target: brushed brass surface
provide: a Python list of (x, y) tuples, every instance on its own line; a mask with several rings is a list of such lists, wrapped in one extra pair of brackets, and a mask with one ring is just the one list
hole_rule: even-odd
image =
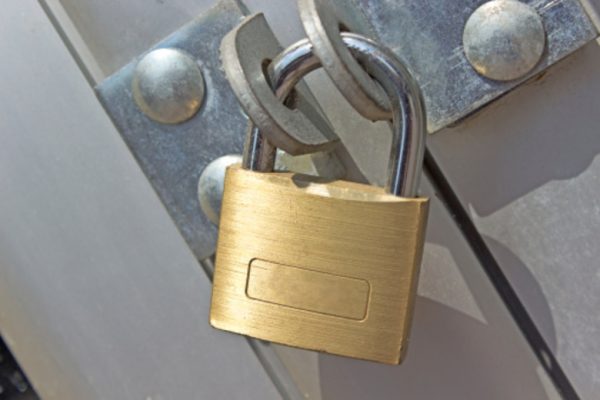
[(369, 283), (365, 280), (352, 278), (300, 268), (282, 265), (262, 260), (255, 259), (250, 264), (246, 293), (250, 298), (299, 309), (329, 315), (358, 320), (365, 319), (368, 302), (369, 290)]
[(227, 169), (216, 260), (210, 320), (212, 325), (217, 328), (283, 344), (341, 355), (393, 364), (399, 363), (405, 351), (409, 331), (421, 257), (429, 200), (422, 198), (401, 198), (386, 193), (381, 188), (345, 181), (327, 182), (321, 178), (289, 173), (257, 173), (234, 166)]

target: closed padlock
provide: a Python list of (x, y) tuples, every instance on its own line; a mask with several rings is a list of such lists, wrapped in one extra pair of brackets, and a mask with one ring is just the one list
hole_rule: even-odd
[(210, 322), (217, 328), (291, 346), (397, 365), (405, 352), (411, 322), (428, 212), (428, 198), (414, 197), (422, 164), (425, 136), (424, 112), (419, 90), (410, 75), (393, 55), (373, 42), (358, 35), (343, 34), (344, 42), (387, 92), (393, 114), (394, 140), (386, 189), (348, 181), (330, 181), (317, 177), (298, 174), (251, 170), (254, 160), (264, 159), (266, 140), (249, 140), (245, 150), (243, 166), (230, 166), (226, 173), (216, 258)]

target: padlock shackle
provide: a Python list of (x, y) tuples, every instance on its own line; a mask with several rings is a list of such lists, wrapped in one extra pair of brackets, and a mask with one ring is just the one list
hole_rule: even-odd
[(343, 40), (354, 56), (374, 79), (380, 84), (388, 96), (392, 113), (392, 125), (393, 135), (386, 188), (389, 193), (404, 197), (413, 197), (417, 194), (423, 163), (427, 133), (424, 102), (421, 91), (416, 81), (404, 65), (390, 50), (374, 41), (354, 33), (342, 33)]
[[(404, 197), (414, 197), (417, 193), (422, 167), (426, 137), (426, 125), (425, 113), (421, 91), (410, 73), (391, 51), (377, 43), (361, 35), (344, 32), (341, 38), (365, 69), (382, 87), (388, 96), (393, 117), (392, 122), (393, 136), (386, 189), (389, 193)], [(270, 80), (278, 97), (285, 99), (295, 85), (306, 75), (320, 66), (320, 62), (313, 53), (311, 43), (306, 38), (289, 47), (273, 60), (269, 69)], [(273, 171), (276, 150), (252, 123), (247, 138), (243, 164), (243, 168), (260, 171)]]

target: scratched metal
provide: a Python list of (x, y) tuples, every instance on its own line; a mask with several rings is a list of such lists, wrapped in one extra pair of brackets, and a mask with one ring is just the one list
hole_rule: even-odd
[[(133, 98), (131, 84), (137, 62), (147, 53), (141, 55), (98, 85), (96, 89), (100, 100), (172, 217), (186, 241), (198, 259), (205, 259), (214, 253), (217, 229), (201, 210), (197, 194), (199, 177), (208, 164), (223, 155), (242, 153), (247, 125), (247, 120), (221, 67), (220, 46), (223, 36), (239, 24), (246, 13), (238, 1), (232, 0), (221, 0), (209, 11), (178, 30), (148, 51), (159, 48), (176, 48), (185, 51), (199, 64), (206, 82), (206, 90), (203, 104), (197, 114), (181, 124), (163, 124), (152, 120), (139, 109)], [(277, 165), (305, 166), (297, 172), (316, 170), (321, 175), (333, 178), (343, 175), (345, 171), (336, 154), (316, 153), (290, 163), (287, 157), (281, 157)], [(295, 88), (298, 110), (309, 117), (322, 115), (317, 102), (305, 83), (300, 82)], [(277, 47), (272, 50), (276, 54), (281, 49), (275, 40), (269, 43)], [(321, 123), (328, 124), (327, 120), (322, 117)]]
[(534, 76), (595, 38), (598, 33), (579, 2), (575, 0), (531, 0), (523, 2), (532, 6), (542, 17), (547, 37), (547, 48), (539, 64), (522, 79), (506, 82), (494, 81), (481, 76), (474, 70), (464, 55), (462, 43), (463, 29), (468, 18), (485, 0), (422, 1), (408, 0), (385, 0), (379, 1), (359, 0), (361, 10), (370, 21), (380, 41), (392, 49), (406, 64), (419, 83), (424, 96), (427, 113), (428, 130), (432, 133), (465, 117)]
[(237, 25), (244, 14), (236, 1), (223, 0), (201, 16), (192, 21), (152, 48), (176, 48), (184, 50), (198, 62), (206, 81), (206, 92), (204, 102), (198, 113), (189, 120), (177, 125), (161, 124), (153, 121), (140, 111), (132, 97), (131, 82), (136, 64), (143, 54), (103, 81), (96, 88), (100, 100), (172, 217), (194, 254), (201, 260), (212, 254), (216, 240), (216, 229), (199, 208), (196, 191), (199, 177), (205, 166), (217, 157), (227, 154), (238, 154), (242, 152), (246, 119), (240, 110), (236, 99), (221, 69), (219, 55), (219, 45), (222, 37)]

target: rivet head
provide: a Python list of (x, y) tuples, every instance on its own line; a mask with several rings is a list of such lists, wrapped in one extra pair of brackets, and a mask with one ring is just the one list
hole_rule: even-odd
[(219, 225), (219, 221), (224, 188), (224, 180), (227, 167), (234, 164), (240, 164), (242, 161), (242, 155), (225, 155), (214, 160), (206, 166), (199, 179), (198, 186), (198, 196), (200, 207), (208, 219), (216, 225)]
[(196, 62), (192, 57), (180, 50), (168, 48), (163, 48), (149, 52), (137, 64), (132, 82), (132, 90), (134, 99), (140, 110), (153, 120), (167, 124), (176, 124), (188, 120), (198, 111), (203, 102), (205, 91), (205, 85), (201, 70)]
[(463, 44), (466, 57), (475, 70), (481, 75), (491, 79), (503, 81), (513, 80), (523, 77), (537, 65), (541, 58), (545, 49), (546, 35), (541, 17), (531, 6), (514, 0), (494, 0), (484, 4), (474, 11), (466, 23), (463, 34)]

